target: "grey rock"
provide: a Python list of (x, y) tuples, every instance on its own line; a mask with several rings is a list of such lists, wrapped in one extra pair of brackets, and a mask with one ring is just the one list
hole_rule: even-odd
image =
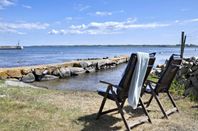
[(193, 67), (191, 68), (193, 72), (197, 70), (198, 70), (198, 65), (193, 65), (195, 66), (191, 66)]
[(63, 78), (71, 76), (71, 70), (68, 68), (61, 67), (59, 70), (59, 74), (61, 78)]
[(189, 70), (190, 69), (186, 67), (182, 67), (179, 72), (180, 72), (181, 76), (183, 74), (186, 74)]
[(46, 70), (38, 68), (34, 70), (35, 75), (40, 76), (44, 74), (42, 73)]
[(85, 68), (87, 74), (88, 73), (95, 72), (97, 70), (93, 67), (87, 67), (89, 68)]
[(35, 81), (35, 77), (33, 73), (28, 73), (27, 75), (23, 75), (21, 79), (21, 81), (22, 81), (26, 83), (30, 83)]
[(42, 74), (45, 75), (48, 73), (48, 70), (44, 70)]
[(86, 68), (90, 66), (92, 66), (92, 62), (87, 61), (83, 61), (81, 62), (80, 63), (80, 64), (82, 68)]
[(59, 79), (59, 77), (52, 75), (44, 75), (41, 79), (41, 81), (46, 81), (50, 80)]
[(87, 71), (82, 68), (76, 67), (71, 67), (69, 68), (71, 72), (71, 75), (78, 75), (86, 72)]
[(52, 75), (59, 76), (60, 74), (60, 70), (58, 68), (56, 69), (52, 72)]

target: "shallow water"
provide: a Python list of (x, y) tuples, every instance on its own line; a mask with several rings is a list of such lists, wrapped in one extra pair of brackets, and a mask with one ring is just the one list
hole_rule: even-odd
[(49, 81), (35, 82), (33, 83), (34, 85), (42, 87), (51, 89), (66, 90), (81, 90), (92, 91), (96, 91), (98, 87), (99, 88), (104, 88), (107, 86), (98, 82), (101, 80), (104, 80), (110, 82), (111, 82), (114, 84), (118, 84), (124, 71), (126, 64), (122, 64), (114, 68), (100, 71), (91, 73), (81, 74), (81, 75), (65, 79), (60, 79)]

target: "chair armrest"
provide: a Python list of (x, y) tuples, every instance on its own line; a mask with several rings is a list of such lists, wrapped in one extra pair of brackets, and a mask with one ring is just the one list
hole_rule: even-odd
[(100, 83), (107, 84), (113, 86), (117, 86), (113, 84), (105, 81), (100, 81)]
[(100, 83), (106, 84), (116, 88), (120, 90), (122, 90), (120, 89), (122, 88), (117, 85), (115, 85), (111, 83), (104, 81), (100, 81)]

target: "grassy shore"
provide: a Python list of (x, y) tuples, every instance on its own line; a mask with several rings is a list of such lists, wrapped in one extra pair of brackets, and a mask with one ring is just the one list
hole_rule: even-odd
[[(116, 113), (102, 116), (100, 120), (95, 120), (96, 114), (100, 105), (102, 98), (95, 92), (64, 91), (60, 91), (43, 89), (39, 89), (16, 87), (5, 87), (4, 82), (0, 80), (0, 130), (26, 130), (82, 130), (124, 130), (125, 128), (123, 123), (119, 114)], [(184, 130), (182, 131), (191, 130), (198, 130), (198, 104), (189, 100), (188, 98), (175, 97), (178, 106), (180, 110), (180, 113), (175, 113), (171, 115), (169, 120), (162, 119), (162, 114), (159, 109), (154, 99), (149, 109), (149, 113), (153, 121), (153, 124), (146, 123), (141, 125), (134, 128), (134, 130)], [(130, 117), (129, 121), (134, 119), (136, 117), (142, 114), (142, 112), (139, 108), (135, 111), (131, 112), (130, 109), (126, 102), (125, 108), (127, 112), (128, 111), (132, 113), (132, 119)], [(167, 97), (160, 96), (165, 107), (170, 107)], [(108, 101), (105, 109), (115, 107), (115, 103)], [(145, 96), (144, 100), (148, 98), (148, 96)]]

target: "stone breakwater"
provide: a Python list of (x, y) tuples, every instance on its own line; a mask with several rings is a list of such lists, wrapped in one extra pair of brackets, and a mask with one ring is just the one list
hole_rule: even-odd
[(187, 58), (183, 59), (182, 63), (182, 67), (181, 68), (177, 74), (176, 80), (177, 79), (179, 83), (184, 84), (185, 88), (185, 92), (184, 95), (186, 96), (191, 94), (195, 96), (198, 96), (198, 58), (192, 57), (191, 58)]
[[(185, 86), (185, 90), (184, 95), (187, 96), (191, 94), (195, 96), (198, 96), (198, 58), (192, 57), (190, 58), (184, 58), (182, 61), (181, 67), (178, 72), (176, 76), (176, 80), (181, 84)], [(156, 69), (152, 72), (159, 77), (165, 68), (166, 64), (159, 64), (161, 65), (157, 65)]]
[(54, 79), (65, 78), (82, 74), (83, 73), (88, 73), (97, 71), (101, 70), (115, 67), (120, 64), (128, 62), (129, 57), (125, 55), (124, 55), (112, 58), (105, 57), (107, 58), (99, 58), (79, 59), (75, 61), (65, 62), (66, 63), (52, 64), (43, 65), (33, 66), (22, 67), (8, 68), (0, 68), (0, 79), (17, 79), (24, 82), (29, 83), (36, 81), (52, 80)]

